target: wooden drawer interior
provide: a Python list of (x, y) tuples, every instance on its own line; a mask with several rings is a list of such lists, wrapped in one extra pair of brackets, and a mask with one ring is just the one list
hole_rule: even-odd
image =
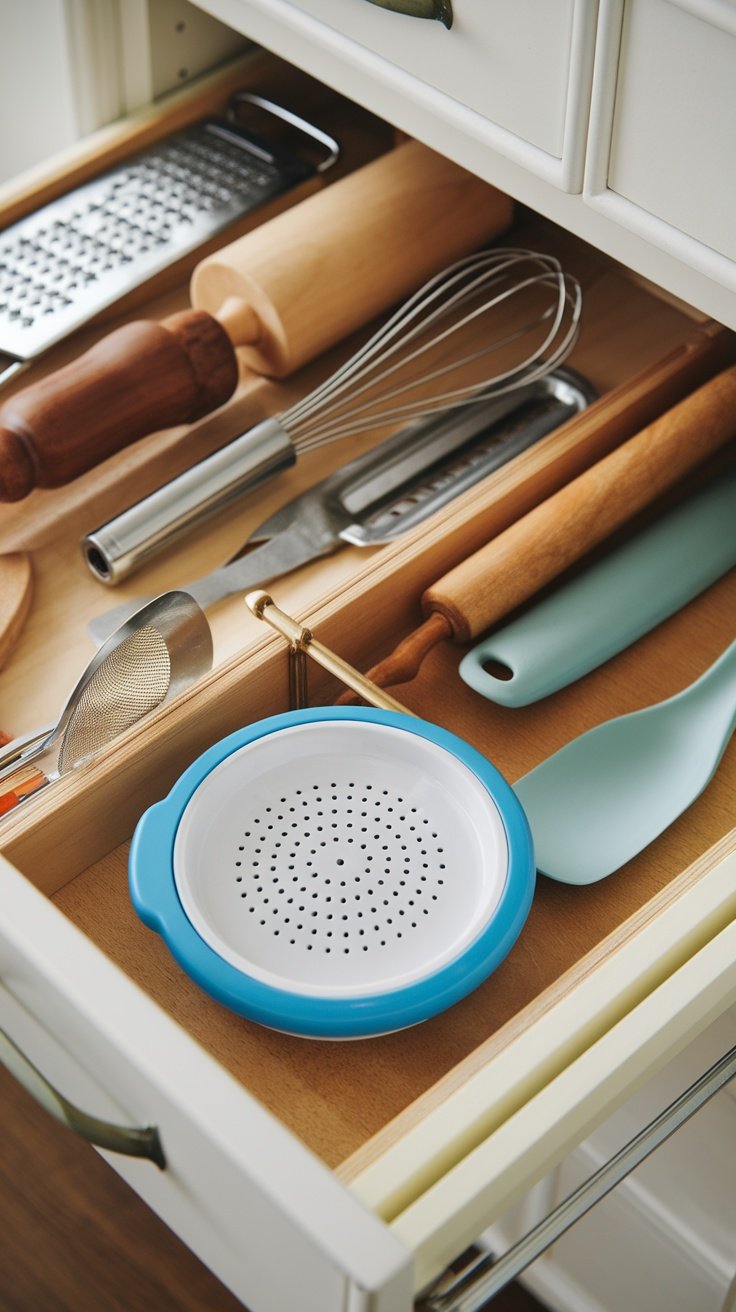
[[(127, 845), (136, 820), (202, 749), (242, 724), (287, 707), (287, 659), (283, 641), (264, 632), (235, 597), (211, 613), (217, 658), (212, 676), (131, 732), (102, 758), (55, 785), (5, 821), (0, 840), (5, 855), (117, 964), (324, 1160), (350, 1177), (351, 1162), (418, 1099), (440, 1099), (471, 1062), (530, 1022), (560, 989), (568, 988), (669, 896), (696, 877), (704, 853), (731, 842), (736, 755), (732, 745), (707, 791), (667, 833), (615, 877), (587, 889), (569, 888), (540, 879), (530, 919), (509, 957), (484, 985), (452, 1010), (413, 1030), (359, 1043), (316, 1043), (268, 1031), (227, 1012), (197, 988), (176, 965), (159, 939), (138, 922), (127, 897)], [(590, 462), (632, 434), (735, 356), (732, 336), (664, 298), (600, 254), (535, 216), (521, 212), (509, 242), (554, 250), (584, 285), (585, 312), (581, 337), (569, 364), (586, 374), (602, 396), (597, 404), (396, 544), (364, 553), (352, 547), (271, 585), (279, 605), (309, 622), (320, 639), (365, 669), (419, 621), (422, 589)], [(90, 655), (84, 621), (119, 598), (176, 586), (222, 562), (265, 515), (345, 457), (336, 447), (317, 454), (144, 571), (116, 594), (104, 592), (85, 572), (78, 549), (79, 534), (141, 492), (188, 462), (179, 432), (151, 439), (153, 456), (123, 453), (67, 489), (34, 495), (29, 503), (0, 510), (0, 548), (32, 548), (37, 587), (33, 614), (18, 648), (0, 676), (0, 725), (19, 733), (53, 716)], [(455, 731), (489, 756), (511, 782), (570, 738), (601, 720), (670, 695), (701, 673), (732, 637), (736, 579), (730, 575), (630, 649), (569, 688), (524, 710), (508, 710), (480, 700), (455, 674), (463, 649), (447, 643), (434, 650), (415, 681), (395, 691), (410, 709)], [(260, 408), (278, 409), (330, 369), (339, 351), (279, 385), (245, 382), (224, 412), (196, 427), (189, 440), (215, 446)], [(315, 703), (331, 699), (335, 685), (315, 674), (310, 688)], [(152, 317), (162, 313), (159, 299), (146, 308)]]

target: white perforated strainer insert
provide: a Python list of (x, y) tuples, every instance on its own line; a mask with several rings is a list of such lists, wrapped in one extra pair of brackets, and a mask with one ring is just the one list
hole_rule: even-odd
[(174, 845), (174, 878), (184, 910), (199, 935), (225, 960), (270, 985), (304, 994), (358, 996), (400, 987), (429, 975), (461, 953), (491, 919), (505, 885), (509, 860), (505, 830), (494, 801), (473, 772), (449, 752), (415, 733), (376, 724), (345, 720), (309, 723), (273, 732), (233, 753), (202, 781), (183, 812)]

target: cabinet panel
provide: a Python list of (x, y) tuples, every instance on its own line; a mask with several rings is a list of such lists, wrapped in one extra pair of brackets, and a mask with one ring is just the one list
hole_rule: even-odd
[(394, 13), (361, 0), (296, 0), (297, 6), (393, 64), (559, 159), (562, 155), (571, 55), (574, 0), (553, 0), (542, 7), (530, 0), (453, 0), (454, 23), (449, 31), (440, 24)]
[(602, 6), (593, 94), (592, 130), (584, 190), (590, 202), (627, 227), (643, 235), (733, 290), (736, 285), (736, 98), (733, 91), (736, 62), (736, 26), (733, 8), (701, 0), (609, 0)]
[(500, 155), (566, 191), (580, 191), (590, 89), (597, 4), (581, 0), (557, 0), (540, 6), (531, 0), (453, 0), (453, 27), (395, 12), (365, 0), (205, 0), (201, 7), (241, 32), (293, 62), (440, 151), (462, 160), (468, 143)]
[(0, 929), (0, 1023), (14, 1042), (63, 1095), (91, 1114), (122, 1125), (156, 1125), (166, 1163), (161, 1171), (151, 1162), (107, 1153), (108, 1159), (125, 1179), (246, 1304), (264, 1312), (281, 1312), (287, 1307), (342, 1312), (353, 1286), (375, 1291), (375, 1312), (404, 1312), (410, 1303), (411, 1257), (381, 1223), (350, 1196), (330, 1172), (176, 1026), (13, 869), (0, 859), (4, 912)]

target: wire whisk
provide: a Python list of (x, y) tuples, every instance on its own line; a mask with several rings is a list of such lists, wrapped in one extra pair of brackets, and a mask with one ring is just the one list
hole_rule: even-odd
[(200, 521), (296, 460), (296, 454), (373, 430), (392, 429), (434, 412), (451, 410), (528, 386), (556, 368), (570, 353), (578, 334), (582, 302), (581, 286), (552, 255), (517, 248), (495, 248), (466, 257), (434, 277), (404, 303), (340, 368), (295, 405), (255, 426), (82, 539), (83, 550), (92, 573), (106, 583), (116, 582), (141, 562), (172, 543)]
[[(437, 275), (411, 296), (341, 368), (278, 418), (299, 451), (307, 451), (343, 437), (401, 423), (438, 410), (447, 410), (523, 387), (555, 369), (571, 351), (578, 334), (582, 303), (581, 285), (551, 255), (518, 248), (496, 248), (468, 256)], [(505, 350), (507, 354), (495, 375), (484, 370), (483, 362)], [(461, 377), (472, 366), (472, 380), (451, 385), (454, 373)], [(519, 306), (525, 318), (517, 324)], [(508, 359), (509, 347), (517, 353)]]

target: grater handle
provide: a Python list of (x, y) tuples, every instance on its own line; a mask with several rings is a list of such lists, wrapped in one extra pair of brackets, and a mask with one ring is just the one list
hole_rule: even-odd
[(55, 487), (66, 483), (147, 434), (179, 424), (190, 423), (224, 403), (234, 391), (239, 376), (235, 351), (223, 326), (209, 313), (189, 310), (158, 323), (143, 321), (130, 323), (113, 332), (72, 363), (12, 396), (0, 410), (0, 501), (19, 501), (36, 487)]

